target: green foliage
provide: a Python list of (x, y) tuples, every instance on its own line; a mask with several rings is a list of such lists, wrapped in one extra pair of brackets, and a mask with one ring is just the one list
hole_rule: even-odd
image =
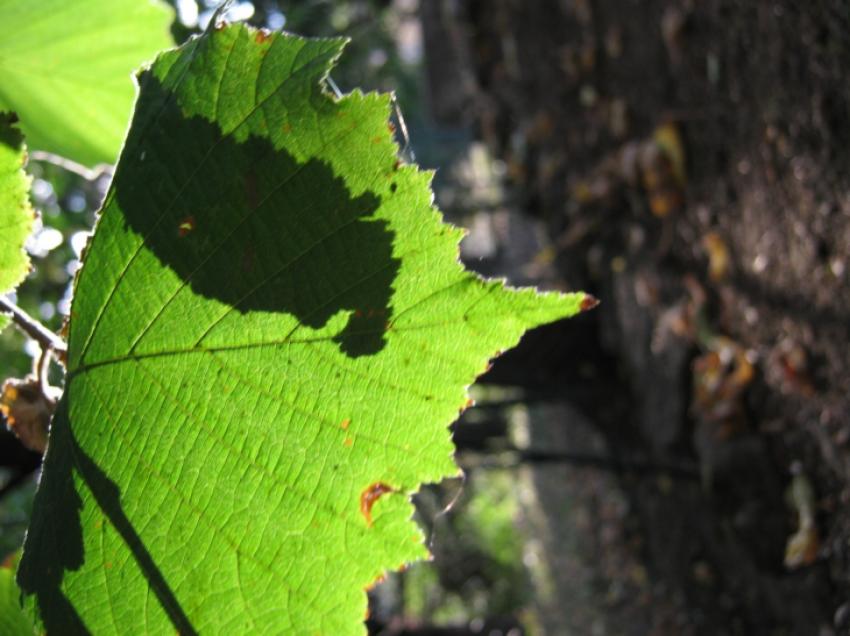
[(161, 49), (172, 44), (168, 29), (173, 16), (167, 6), (148, 0), (73, 0), (0, 0), (0, 110), (17, 111), (30, 148), (53, 152), (87, 165), (114, 162), (123, 139), (134, 98), (131, 73), (143, 61), (151, 58)]
[[(26, 159), (26, 152), (21, 134), (14, 124), (15, 117), (9, 114), (0, 113), (0, 293), (4, 293), (14, 288), (25, 276), (29, 268), (29, 260), (24, 250), (24, 244), (31, 230), (34, 214), (29, 202), (28, 193), (30, 179), (23, 170)], [(0, 317), (0, 331), (4, 325), (3, 317)]]
[(403, 592), (405, 617), (417, 623), (445, 626), (467, 623), (475, 618), (517, 615), (522, 613), (528, 600), (528, 575), (523, 564), (522, 540), (517, 528), (518, 498), (515, 470), (490, 470), (468, 473), (462, 497), (453, 505), (451, 511), (437, 520), (434, 527), (434, 544), (440, 548), (433, 563), (417, 563), (404, 572)]
[[(496, 354), (516, 343), (526, 329), (578, 312), (586, 296), (513, 290), (465, 271), (456, 258), (462, 231), (444, 224), (431, 202), (430, 174), (400, 163), (388, 123), (389, 96), (355, 92), (336, 101), (323, 90), (323, 81), (345, 43), (338, 39), (306, 39), (233, 26), (212, 29), (178, 49), (163, 53), (139, 77), (140, 95), (118, 166), (75, 288), (70, 324), (65, 391), (53, 420), (48, 452), (18, 575), (27, 611), (47, 633), (361, 633), (366, 601), (364, 589), (386, 571), (427, 556), (409, 498), (422, 485), (457, 473), (447, 426), (467, 404), (467, 388)], [(107, 157), (109, 142), (94, 144), (60, 116), (50, 128), (68, 135), (53, 148), (89, 162)], [(9, 80), (0, 62), (0, 100), (27, 92)], [(47, 107), (28, 118), (33, 125), (53, 115)], [(0, 14), (19, 4), (0, 1)]]
[(0, 567), (0, 632), (5, 636), (32, 636), (34, 632), (31, 622), (21, 609), (19, 601), (20, 591), (15, 583), (13, 570), (6, 567)]

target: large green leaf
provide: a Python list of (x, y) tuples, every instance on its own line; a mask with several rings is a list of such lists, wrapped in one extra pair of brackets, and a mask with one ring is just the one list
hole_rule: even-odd
[(49, 633), (104, 633), (361, 634), (367, 586), (387, 570), (427, 555), (408, 497), (422, 484), (457, 474), (447, 426), (467, 404), (466, 388), (498, 352), (515, 344), (525, 329), (578, 312), (586, 296), (515, 291), (465, 272), (457, 259), (461, 230), (445, 225), (431, 203), (430, 174), (399, 164), (388, 123), (389, 97), (357, 92), (334, 101), (320, 84), (344, 44), (341, 40), (310, 40), (234, 26), (212, 31), (174, 51), (166, 52), (140, 78), (140, 95), (131, 129), (76, 287), (71, 316), (66, 391), (57, 411), (18, 580)]
[[(0, 294), (10, 291), (25, 277), (29, 269), (29, 260), (24, 249), (24, 244), (31, 231), (34, 215), (28, 196), (30, 179), (25, 173), (23, 168), (26, 161), (26, 152), (21, 133), (14, 124), (16, 115), (0, 112)], [(5, 325), (4, 319), (0, 315), (0, 331)]]
[(33, 636), (35, 631), (32, 623), (22, 610), (20, 603), (20, 591), (15, 583), (13, 570), (6, 567), (0, 567), (0, 634), (7, 636)]
[(131, 74), (143, 61), (152, 59), (159, 50), (172, 45), (169, 28), (174, 12), (157, 0), (0, 0), (0, 108), (18, 111), (30, 148), (50, 151), (88, 165), (114, 162), (123, 141), (135, 94)]

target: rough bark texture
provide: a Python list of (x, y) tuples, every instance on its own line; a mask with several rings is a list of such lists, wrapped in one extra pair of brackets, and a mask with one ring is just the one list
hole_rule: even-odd
[[(850, 7), (839, 0), (813, 2), (706, 0), (424, 1), (422, 12), (433, 109), (443, 123), (472, 123), (492, 154), (505, 163), (506, 183), (516, 211), (542, 222), (551, 245), (535, 259), (555, 268), (555, 284), (588, 290), (603, 300), (600, 307), (575, 323), (534, 333), (488, 380), (523, 385), (577, 407), (604, 439), (628, 503), (628, 534), (648, 573), (644, 591), (619, 606), (634, 634), (841, 634), (850, 629), (850, 414), (850, 155), (847, 144), (850, 109)], [(814, 534), (792, 555), (787, 546), (808, 506), (814, 514)], [(814, 500), (788, 503), (789, 486), (810, 483)], [(439, 81), (439, 69), (452, 69), (452, 82)], [(551, 418), (551, 427), (569, 427), (569, 419)]]

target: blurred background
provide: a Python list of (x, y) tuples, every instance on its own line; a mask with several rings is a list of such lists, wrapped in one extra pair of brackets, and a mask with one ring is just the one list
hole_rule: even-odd
[[(409, 132), (398, 137), (406, 157), (436, 171), (436, 200), (448, 219), (471, 230), (461, 249), (468, 267), (522, 285), (591, 292), (603, 302), (586, 315), (532, 332), (472, 389), (477, 403), (453, 427), (465, 480), (424, 488), (416, 502), (435, 559), (390, 576), (371, 591), (370, 631), (375, 634), (837, 635), (850, 633), (850, 287), (847, 283), (850, 248), (850, 81), (850, 6), (842, 0), (738, 2), (734, 0), (306, 0), (234, 2), (228, 18), (312, 36), (346, 35), (353, 39), (332, 78), (344, 93), (354, 87), (395, 92)], [(33, 159), (33, 200), (43, 219), (29, 246), (36, 269), (18, 291), (19, 304), (57, 331), (69, 309), (69, 284), (110, 175), (108, 169), (86, 178)], [(8, 435), (0, 439), (0, 547), (5, 554), (19, 547), (27, 523), (38, 459)], [(0, 335), (0, 376), (25, 375), (37, 352), (12, 328)], [(215, 3), (175, 0), (174, 38), (180, 42), (207, 25)]]

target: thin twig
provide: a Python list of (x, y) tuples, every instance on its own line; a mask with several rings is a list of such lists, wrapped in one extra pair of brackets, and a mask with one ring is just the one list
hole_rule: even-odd
[(338, 86), (335, 82), (328, 74), (325, 79), (327, 84), (332, 90), (337, 100), (338, 100), (343, 98), (343, 94)]
[(41, 353), (34, 365), (34, 373), (37, 379), (39, 389), (46, 399), (51, 407), (55, 407), (55, 401), (52, 395), (52, 387), (50, 386), (48, 376), (50, 367), (51, 351), (48, 347), (41, 345)]
[(58, 155), (43, 151), (29, 151), (29, 158), (33, 160), (46, 162), (57, 166), (78, 175), (88, 181), (95, 181), (106, 174), (111, 174), (113, 167), (108, 164), (99, 164), (92, 169)]
[(59, 336), (48, 329), (38, 321), (29, 315), (12, 302), (6, 296), (0, 296), (0, 313), (6, 313), (11, 315), (13, 321), (18, 328), (35, 341), (39, 343), (43, 350), (51, 350), (57, 353), (65, 353), (67, 349), (65, 342)]
[(410, 143), (410, 138), (406, 122), (403, 116), (395, 93), (391, 93), (391, 100), (392, 104), (404, 143), (401, 149), (402, 154), (408, 156), (411, 163), (416, 161), (415, 154)]

